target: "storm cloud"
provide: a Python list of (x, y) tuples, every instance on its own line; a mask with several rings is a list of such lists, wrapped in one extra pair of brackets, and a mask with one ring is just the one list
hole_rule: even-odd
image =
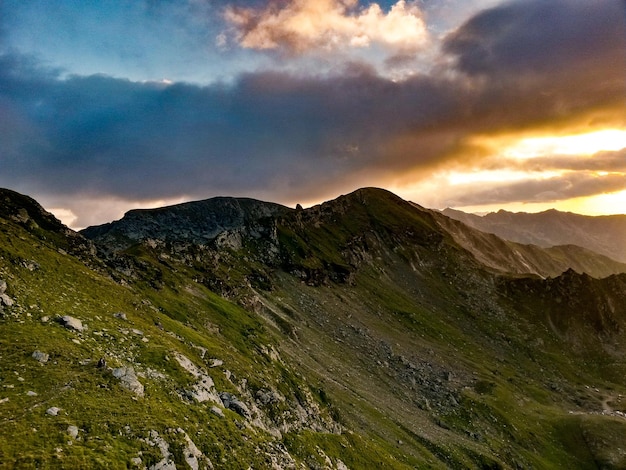
[[(282, 202), (326, 197), (362, 185), (382, 185), (408, 172), (422, 176), (449, 162), (478, 161), (485, 156), (482, 148), (472, 144), (472, 136), (495, 136), (517, 130), (565, 127), (592, 128), (597, 123), (624, 126), (626, 39), (622, 2), (603, 0), (592, 3), (560, 0), (552, 2), (530, 1), (510, 3), (478, 14), (444, 39), (438, 67), (394, 82), (363, 63), (352, 63), (330, 74), (314, 75), (269, 71), (242, 74), (231, 82), (202, 85), (187, 83), (140, 82), (103, 75), (63, 76), (60, 70), (45, 68), (32, 58), (7, 52), (0, 59), (0, 183), (26, 192), (53, 195), (87, 195), (133, 200), (206, 197), (219, 194), (260, 195)], [(517, 197), (540, 198), (549, 193), (564, 197), (619, 187), (620, 177), (592, 178), (585, 176), (544, 182), (518, 187), (474, 194), (474, 199), (509, 201)], [(559, 162), (575, 170), (577, 162)], [(619, 157), (602, 156), (616, 165)], [(73, 207), (69, 196), (65, 207)]]

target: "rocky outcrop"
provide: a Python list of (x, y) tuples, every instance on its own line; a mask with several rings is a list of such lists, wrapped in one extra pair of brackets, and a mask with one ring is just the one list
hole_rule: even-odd
[(282, 205), (245, 198), (218, 197), (206, 200), (180, 204), (163, 208), (146, 210), (134, 210), (127, 212), (123, 218), (115, 222), (99, 226), (89, 227), (80, 232), (85, 236), (118, 251), (138, 242), (144, 242), (156, 248), (160, 243), (187, 242), (201, 245), (212, 241), (225, 232), (231, 233), (220, 238), (220, 243), (225, 247), (240, 247), (240, 234), (242, 230), (252, 237), (259, 237), (268, 230), (261, 221), (292, 210)]
[(49, 354), (37, 350), (32, 353), (32, 358), (43, 364), (49, 361)]
[(219, 396), (225, 408), (229, 409), (237, 413), (245, 418), (251, 418), (251, 413), (247, 406), (242, 402), (235, 396), (227, 392), (221, 392)]
[(2, 307), (4, 306), (11, 307), (14, 303), (12, 299), (6, 293), (7, 285), (6, 281), (0, 279), (0, 311), (2, 311)]
[(221, 403), (220, 398), (214, 386), (213, 379), (202, 369), (197, 366), (189, 359), (185, 356), (179, 353), (175, 353), (174, 357), (181, 367), (194, 376), (197, 380), (191, 390), (186, 390), (186, 394), (199, 402), (211, 401), (215, 403)]
[(60, 318), (60, 322), (65, 328), (73, 330), (78, 332), (82, 332), (85, 328), (81, 320), (71, 316), (67, 315)]
[(119, 379), (121, 383), (122, 387), (126, 388), (140, 397), (144, 397), (144, 387), (138, 379), (133, 367), (127, 366), (125, 367), (115, 368), (112, 372), (113, 376)]

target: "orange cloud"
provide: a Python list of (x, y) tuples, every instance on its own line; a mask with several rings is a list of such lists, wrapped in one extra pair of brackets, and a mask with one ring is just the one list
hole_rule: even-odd
[(363, 48), (375, 43), (403, 50), (416, 50), (424, 46), (429, 39), (422, 13), (414, 3), (399, 0), (386, 14), (377, 3), (371, 3), (368, 8), (358, 9), (358, 0), (291, 0), (288, 4), (279, 6), (273, 3), (263, 9), (227, 7), (225, 11), (225, 19), (238, 30), (237, 40), (242, 47), (254, 49), (285, 49), (292, 52), (303, 52), (315, 49), (331, 50), (344, 47)]

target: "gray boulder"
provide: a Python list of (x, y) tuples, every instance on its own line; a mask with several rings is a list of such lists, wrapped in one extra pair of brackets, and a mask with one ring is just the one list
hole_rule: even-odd
[(69, 329), (70, 329), (81, 332), (85, 329), (80, 319), (67, 315), (62, 317), (60, 321), (63, 326)]
[(0, 279), (0, 294), (4, 294), (6, 290), (7, 286), (6, 281)]
[(1, 294), (0, 295), (0, 306), (3, 305), (8, 306), (8, 307), (12, 306), (14, 302), (13, 301), (7, 294), (3, 293)]
[(229, 409), (233, 411), (246, 418), (250, 418), (250, 412), (247, 406), (242, 402), (235, 396), (227, 392), (223, 392), (219, 395), (225, 408)]
[(74, 439), (75, 439), (78, 437), (79, 431), (78, 427), (74, 425), (70, 425), (67, 429), (67, 433)]
[(114, 377), (120, 379), (121, 385), (134, 393), (138, 396), (143, 397), (144, 395), (144, 387), (139, 381), (135, 372), (133, 368), (129, 366), (126, 367), (116, 368), (112, 371)]
[(32, 357), (36, 360), (41, 363), (46, 363), (49, 359), (49, 354), (37, 350), (32, 353)]

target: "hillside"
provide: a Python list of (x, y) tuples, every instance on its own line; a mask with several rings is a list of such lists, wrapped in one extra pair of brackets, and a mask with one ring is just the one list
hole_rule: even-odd
[(513, 213), (502, 210), (482, 216), (474, 215), (451, 209), (445, 209), (443, 214), (481, 231), (494, 234), (503, 239), (525, 244), (532, 244), (542, 247), (550, 247), (562, 245), (576, 245), (598, 253), (626, 264), (626, 215), (599, 216), (594, 217), (553, 210), (537, 213)]
[(551, 247), (542, 248), (536, 245), (518, 243), (503, 239), (493, 234), (481, 231), (447, 216), (434, 212), (440, 226), (451, 235), (457, 243), (472, 253), (481, 263), (498, 271), (502, 272), (522, 274), (536, 274), (542, 277), (556, 277), (570, 268), (579, 273), (585, 273), (598, 278), (607, 277), (614, 274), (626, 273), (626, 264), (614, 260), (585, 248), (574, 245), (559, 245)]
[(83, 231), (92, 241), (63, 227), (31, 199), (5, 190), (0, 193), (0, 277), (3, 281), (0, 347), (0, 466), (28, 468), (353, 468), (624, 468), (625, 382), (626, 274), (597, 279), (570, 270), (550, 279), (493, 269), (443, 228), (440, 216), (379, 189), (364, 189), (310, 209), (296, 210), (252, 200), (219, 199), (150, 211), (136, 211), (116, 223)]

